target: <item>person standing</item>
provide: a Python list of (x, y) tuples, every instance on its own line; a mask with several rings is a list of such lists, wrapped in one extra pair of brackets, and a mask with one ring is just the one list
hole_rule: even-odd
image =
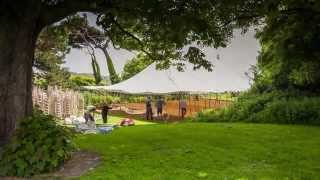
[(91, 114), (96, 110), (95, 107), (88, 107), (86, 112), (84, 114), (85, 123), (89, 126), (87, 127), (94, 128), (95, 128), (95, 120), (93, 115)]
[(109, 110), (110, 109), (112, 109), (112, 107), (109, 107), (109, 106), (105, 104), (104, 106), (103, 104), (101, 111), (102, 119), (104, 124), (107, 123), (107, 118)]
[(183, 120), (187, 112), (187, 105), (186, 101), (182, 98), (181, 97), (179, 104), (181, 115), (181, 117)]
[(163, 107), (165, 103), (161, 96), (159, 96), (157, 102), (156, 107), (157, 105), (157, 116), (159, 119), (159, 116), (162, 120)]
[(153, 120), (152, 105), (152, 101), (150, 95), (148, 98), (147, 96), (146, 107), (146, 117), (148, 121), (150, 119)]

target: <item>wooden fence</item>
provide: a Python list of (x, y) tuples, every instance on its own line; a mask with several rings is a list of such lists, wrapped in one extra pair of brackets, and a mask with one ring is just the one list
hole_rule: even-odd
[(36, 106), (45, 113), (53, 115), (60, 118), (64, 118), (69, 117), (72, 115), (82, 115), (84, 112), (84, 100), (83, 96), (79, 93), (75, 91), (71, 90), (62, 90), (57, 87), (50, 87), (46, 90), (34, 86), (33, 89), (32, 95), (33, 101), (34, 106)]
[[(187, 112), (186, 116), (191, 117), (195, 116), (197, 112), (201, 111), (205, 109), (217, 109), (226, 107), (232, 104), (234, 102), (232, 101), (227, 100), (211, 99), (193, 99), (189, 98), (191, 99), (186, 100), (187, 104)], [(116, 106), (129, 113), (136, 114), (140, 114), (145, 113), (145, 109), (146, 107), (145, 103), (128, 103), (124, 104), (117, 104)], [(170, 100), (165, 102), (164, 111), (164, 113), (166, 113), (171, 116), (180, 116), (179, 100)], [(156, 110), (155, 103), (153, 103), (153, 109), (155, 114), (156, 114)]]

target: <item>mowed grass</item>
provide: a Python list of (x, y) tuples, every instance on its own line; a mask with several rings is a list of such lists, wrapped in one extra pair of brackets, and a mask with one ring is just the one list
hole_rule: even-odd
[(107, 135), (81, 135), (77, 137), (76, 141), (80, 148), (92, 151), (99, 152), (102, 156), (102, 163), (95, 169), (85, 175), (80, 179), (112, 179), (119, 180), (123, 179), (142, 180), (175, 180), (179, 179), (183, 180), (194, 179), (285, 179), (289, 178), (298, 179), (320, 179), (320, 128), (316, 127), (277, 125), (229, 123), (182, 123), (178, 124), (161, 124), (140, 126), (120, 128)]
[[(107, 124), (117, 125), (121, 124), (120, 123), (124, 118), (125, 117), (113, 116), (108, 116), (108, 119)], [(149, 122), (142, 119), (134, 119), (135, 125), (145, 125), (156, 124), (153, 122)], [(102, 118), (98, 115), (94, 116), (96, 117), (96, 124), (101, 125), (99, 124), (103, 124)]]

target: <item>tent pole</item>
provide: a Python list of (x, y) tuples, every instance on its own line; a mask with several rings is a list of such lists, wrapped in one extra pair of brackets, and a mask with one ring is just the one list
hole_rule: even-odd
[(206, 97), (204, 99), (205, 109), (207, 109), (207, 94)]
[(188, 93), (188, 97), (189, 105), (188, 103), (189, 111), (190, 116), (191, 114), (191, 106), (190, 93)]
[(209, 105), (208, 103), (210, 110), (211, 108), (211, 95), (208, 96), (209, 103)]

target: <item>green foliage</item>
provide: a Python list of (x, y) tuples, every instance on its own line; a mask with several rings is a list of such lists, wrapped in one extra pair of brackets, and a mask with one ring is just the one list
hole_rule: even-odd
[(320, 29), (318, 25), (320, 21), (319, 10), (320, 12), (320, 6), (316, 6), (315, 1), (308, 1), (292, 0), (294, 1), (281, 2), (284, 4), (274, 4), (279, 7), (270, 10), (265, 20), (265, 25), (257, 34), (258, 37), (262, 46), (261, 52), (258, 58), (258, 68), (259, 72), (256, 78), (255, 85), (256, 90), (260, 92), (264, 92), (267, 90), (280, 90), (297, 89), (305, 91), (311, 91), (315, 92), (319, 91), (320, 85), (320, 71), (317, 70), (320, 68), (320, 45), (320, 37), (319, 33)]
[(90, 86), (95, 85), (95, 81), (96, 82), (94, 78), (93, 77), (85, 76), (77, 75), (73, 75), (70, 77), (70, 81), (77, 86)]
[(223, 109), (217, 110), (208, 110), (198, 113), (196, 120), (200, 121), (211, 122), (230, 121), (228, 122), (237, 121), (251, 122), (264, 123), (271, 123), (294, 124), (303, 124), (320, 125), (320, 97), (316, 96), (299, 96), (296, 94), (291, 93), (271, 92), (273, 93), (257, 94), (250, 94), (244, 95), (239, 97), (237, 102), (233, 105), (229, 107)]
[(120, 102), (123, 103), (144, 103), (146, 99), (146, 97), (144, 96), (126, 95), (122, 95), (120, 98)]
[(153, 62), (152, 59), (143, 53), (139, 53), (138, 55), (131, 60), (127, 62), (124, 66), (121, 78), (123, 79), (121, 80), (125, 80), (130, 78), (137, 74), (143, 70)]
[(51, 86), (55, 86), (55, 85), (68, 88), (72, 86), (69, 80), (70, 74), (67, 68), (62, 68), (61, 66), (64, 62), (65, 55), (70, 51), (68, 36), (68, 31), (63, 27), (58, 25), (54, 25), (46, 28), (41, 32), (37, 41), (36, 45), (35, 56), (35, 60), (33, 65), (36, 69), (36, 73), (34, 75), (34, 83), (39, 86), (45, 88), (50, 85)]
[(115, 103), (138, 103), (145, 102), (146, 98), (145, 96), (133, 95), (124, 95), (122, 94), (121, 96), (117, 95), (109, 94), (105, 94), (104, 92), (92, 91), (94, 92), (88, 91), (86, 91), (82, 93), (84, 97), (86, 106), (87, 105), (98, 105), (104, 103), (110, 104)]
[[(257, 36), (261, 42), (262, 48), (259, 58), (258, 69), (255, 79), (255, 88), (260, 92), (265, 92), (271, 90), (277, 90), (298, 89), (310, 91), (318, 91), (320, 86), (319, 59), (320, 44), (319, 27), (319, 17), (320, 7), (319, 2), (314, 0), (306, 1), (297, 0), (287, 1), (272, 0), (268, 1), (233, 0), (228, 2), (222, 1), (168, 1), (162, 2), (152, 0), (148, 1), (133, 1), (129, 3), (122, 1), (116, 3), (116, 9), (106, 11), (98, 16), (97, 23), (103, 30), (90, 26), (86, 17), (76, 16), (66, 21), (67, 27), (73, 34), (70, 38), (70, 43), (75, 47), (83, 47), (89, 44), (104, 50), (111, 44), (116, 48), (142, 51), (157, 63), (157, 68), (167, 68), (171, 65), (176, 65), (181, 71), (186, 60), (192, 63), (195, 69), (202, 67), (211, 70), (212, 66), (206, 59), (201, 47), (204, 46), (223, 47), (227, 46), (235, 28), (240, 28), (245, 32), (251, 25), (259, 25), (259, 30)], [(119, 82), (119, 78), (113, 66), (111, 59), (106, 54), (106, 58), (112, 84)], [(100, 11), (113, 6), (111, 1), (108, 7), (101, 4), (95, 7)], [(130, 75), (124, 75), (125, 80), (134, 73)], [(77, 4), (70, 4), (71, 7)]]
[(64, 88), (74, 88), (75, 86), (71, 80), (70, 82), (70, 77), (71, 75), (67, 68), (61, 68), (61, 69), (57, 71), (53, 70), (49, 70), (51, 71), (44, 74), (34, 74), (33, 79), (33, 83), (38, 86), (44, 89), (45, 89), (49, 86), (58, 86)]
[[(299, 0), (285, 1), (270, 0), (261, 2), (255, 1), (231, 1), (225, 4), (227, 9), (236, 4), (242, 4), (241, 8), (248, 9), (245, 11), (239, 11), (235, 8), (235, 23), (243, 28), (251, 24), (264, 24), (258, 28), (257, 37), (260, 41), (262, 47), (256, 67), (252, 67), (254, 84), (250, 94), (241, 96), (233, 106), (225, 109), (214, 111), (207, 111), (199, 113), (197, 119), (201, 121), (243, 121), (273, 123), (308, 124), (320, 125), (320, 100), (319, 96), (320, 88), (320, 53), (320, 37), (319, 33), (320, 29), (319, 23), (320, 1), (303, 1)], [(284, 93), (286, 92), (296, 92), (294, 93)]]
[(35, 59), (34, 66), (41, 70), (45, 71), (57, 66), (58, 65), (63, 63), (63, 59), (67, 53), (69, 53), (70, 49), (69, 45), (68, 32), (63, 26), (56, 25), (52, 25), (44, 29), (40, 34), (37, 41), (36, 46)]
[(120, 98), (115, 96), (105, 95), (97, 93), (91, 92), (84, 92), (83, 94), (86, 106), (87, 105), (98, 105), (104, 103), (110, 104), (113, 103), (118, 103), (120, 102)]
[[(176, 65), (180, 70), (183, 66), (186, 60), (193, 64), (195, 69), (202, 67), (212, 71), (212, 64), (206, 60), (202, 47), (207, 46), (218, 48), (227, 46), (235, 28), (243, 28), (244, 32), (251, 24), (258, 24), (260, 20), (265, 18), (265, 14), (280, 1), (264, 1), (258, 2), (250, 0), (234, 0), (226, 2), (222, 0), (212, 1), (200, 1), (196, 0), (184, 1), (169, 0), (165, 1), (152, 0), (144, 1), (139, 0), (125, 1), (111, 1), (107, 3), (102, 3), (101, 0), (84, 0), (80, 2), (69, 3), (68, 1), (56, 1), (52, 5), (41, 1), (41, 5), (55, 12), (60, 12), (51, 19), (61, 19), (68, 15), (73, 14), (78, 11), (88, 11), (98, 14), (97, 23), (104, 30), (103, 34), (109, 38), (103, 41), (108, 41), (116, 48), (138, 51), (143, 51), (156, 61), (159, 68), (166, 68), (172, 65)], [(64, 6), (63, 10), (59, 9)]]
[(31, 116), (22, 120), (17, 131), (16, 131), (9, 144), (6, 145), (0, 155), (0, 176), (31, 176), (36, 174), (49, 172), (55, 169), (70, 157), (70, 153), (74, 150), (74, 146), (71, 140), (73, 137), (72, 132), (67, 128), (57, 124), (57, 119), (52, 116), (44, 114), (36, 110)]
[[(154, 1), (131, 1), (130, 3), (123, 1), (117, 3), (118, 10), (111, 11), (110, 13), (99, 16), (97, 25), (101, 25), (111, 39), (114, 46), (130, 50), (137, 50), (146, 52), (157, 64), (159, 68), (167, 68), (171, 65), (176, 65), (180, 70), (183, 66), (186, 60), (193, 64), (195, 68), (203, 67), (212, 71), (211, 63), (205, 59), (201, 46), (225, 47), (229, 39), (232, 35), (234, 24), (228, 22), (234, 20), (234, 16), (233, 11), (239, 9), (240, 5), (235, 5), (229, 8), (219, 7), (227, 3), (224, 2), (212, 3), (209, 1)], [(184, 48), (188, 46), (187, 52)]]

